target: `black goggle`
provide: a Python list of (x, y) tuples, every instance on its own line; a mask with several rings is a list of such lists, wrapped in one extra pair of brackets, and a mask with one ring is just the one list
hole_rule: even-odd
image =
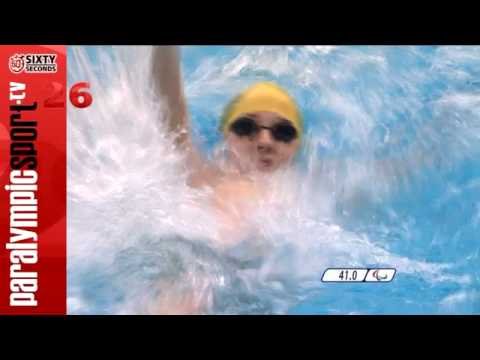
[(270, 130), (272, 135), (275, 140), (280, 141), (287, 143), (293, 141), (297, 136), (297, 131), (294, 126), (293, 127), (289, 121), (285, 120), (276, 124), (271, 127), (262, 126), (258, 125), (254, 119), (247, 117), (241, 117), (233, 122), (229, 129), (238, 136), (251, 136), (255, 135), (259, 133), (261, 129), (266, 129)]

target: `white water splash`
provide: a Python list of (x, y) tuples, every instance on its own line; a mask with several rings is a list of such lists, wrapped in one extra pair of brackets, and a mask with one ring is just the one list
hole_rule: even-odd
[[(430, 282), (449, 281), (468, 284), (469, 278), (444, 274), (450, 265), (430, 263), (396, 255), (377, 245), (364, 234), (347, 231), (335, 223), (334, 207), (340, 192), (352, 202), (361, 187), (371, 190), (372, 150), (370, 134), (377, 122), (376, 114), (391, 103), (365, 88), (365, 95), (370, 101), (367, 112), (351, 94), (343, 94), (337, 90), (352, 81), (354, 71), (348, 72), (343, 69), (376, 66), (382, 81), (400, 82), (406, 80), (386, 73), (388, 66), (382, 53), (339, 57), (346, 63), (333, 72), (322, 69), (321, 64), (336, 53), (335, 48), (307, 48), (294, 56), (292, 49), (258, 47), (242, 49), (234, 59), (206, 59), (188, 79), (186, 86), (187, 97), (194, 99), (202, 96), (233, 95), (249, 82), (267, 72), (274, 77), (288, 76), (290, 81), (319, 89), (319, 97), (310, 100), (314, 104), (328, 104), (331, 110), (347, 120), (340, 129), (341, 136), (365, 150), (367, 161), (346, 161), (343, 173), (338, 167), (323, 162), (312, 152), (308, 174), (280, 174), (272, 180), (275, 203), (259, 203), (248, 221), (254, 225), (255, 231), (234, 254), (226, 254), (211, 241), (219, 235), (218, 219), (203, 206), (209, 194), (187, 187), (182, 155), (177, 153), (162, 127), (162, 115), (166, 110), (159, 99), (152, 99), (149, 73), (150, 47), (123, 47), (95, 50), (95, 60), (88, 56), (86, 48), (72, 47), (69, 51), (69, 82), (90, 81), (94, 104), (86, 109), (68, 108), (68, 236), (69, 272), (74, 280), (69, 282), (69, 313), (96, 312), (94, 295), (85, 290), (90, 286), (88, 279), (74, 275), (80, 270), (99, 264), (106, 274), (97, 274), (125, 294), (120, 301), (105, 308), (117, 313), (156, 313), (159, 298), (185, 294), (208, 304), (206, 311), (221, 313), (283, 313), (311, 291), (321, 289), (320, 276), (328, 266), (394, 266), (400, 272), (421, 277)], [(404, 168), (393, 167), (379, 170), (378, 191), (391, 192), (388, 177), (407, 176), (421, 160), (406, 160)], [(439, 104), (471, 105), (477, 99), (471, 95), (457, 95), (439, 100)], [(262, 261), (254, 266), (232, 265), (231, 258), (254, 262), (259, 253)], [(413, 112), (420, 107), (420, 101), (413, 96), (403, 105)], [(473, 133), (462, 145), (471, 147), (478, 133)], [(424, 139), (412, 148), (421, 150), (430, 144)], [(435, 139), (438, 134), (426, 126), (424, 133)], [(414, 92), (415, 80), (409, 79), (408, 89)], [(178, 257), (178, 262), (165, 258), (169, 254)], [(211, 105), (219, 113), (222, 103)], [(418, 74), (418, 82), (424, 81), (424, 75)], [(312, 144), (319, 140), (312, 135)]]

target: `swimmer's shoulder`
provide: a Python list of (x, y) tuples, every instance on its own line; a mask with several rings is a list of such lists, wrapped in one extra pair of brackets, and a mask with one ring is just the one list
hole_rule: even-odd
[(197, 165), (194, 169), (190, 174), (188, 178), (188, 185), (195, 188), (210, 187), (217, 187), (221, 180), (224, 176), (224, 172), (219, 168), (212, 164), (207, 162), (202, 163), (204, 164)]

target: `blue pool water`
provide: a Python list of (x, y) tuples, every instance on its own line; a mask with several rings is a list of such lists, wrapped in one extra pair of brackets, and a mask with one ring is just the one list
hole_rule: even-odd
[[(151, 284), (161, 277), (193, 285), (192, 279), (204, 278), (217, 294), (209, 311), (215, 313), (370, 314), (480, 314), (480, 100), (480, 47), (335, 46), (281, 47), (199, 46), (182, 48), (182, 68), (195, 142), (210, 157), (222, 139), (217, 127), (222, 108), (235, 94), (257, 80), (274, 80), (288, 89), (302, 108), (307, 135), (296, 165), (296, 181), (284, 188), (296, 195), (294, 205), (280, 211), (270, 225), (266, 212), (258, 214), (265, 237), (274, 245), (264, 261), (251, 268), (237, 267), (203, 239), (198, 249), (187, 242), (209, 237), (214, 220), (187, 205), (190, 198), (176, 167), (181, 161), (173, 155), (161, 129), (150, 131), (154, 105), (148, 102), (148, 48), (69, 48), (69, 82), (90, 81), (95, 103), (90, 109), (69, 109), (69, 313), (129, 313), (154, 296)], [(328, 267), (396, 267), (398, 273), (392, 283), (330, 284), (319, 282), (324, 269)], [(182, 270), (189, 278), (174, 279)]]

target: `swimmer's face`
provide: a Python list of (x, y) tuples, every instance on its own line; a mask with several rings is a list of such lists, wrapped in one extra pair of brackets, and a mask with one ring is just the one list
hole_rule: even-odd
[[(242, 171), (247, 172), (254, 170), (265, 172), (272, 172), (290, 163), (295, 155), (300, 145), (299, 135), (296, 131), (291, 122), (278, 116), (275, 112), (256, 112), (243, 115), (233, 122), (226, 134), (226, 142), (231, 155), (230, 160), (234, 162)], [(238, 131), (234, 131), (234, 126), (237, 126)], [(235, 124), (240, 118), (242, 122)], [(249, 124), (249, 119), (255, 123)]]

